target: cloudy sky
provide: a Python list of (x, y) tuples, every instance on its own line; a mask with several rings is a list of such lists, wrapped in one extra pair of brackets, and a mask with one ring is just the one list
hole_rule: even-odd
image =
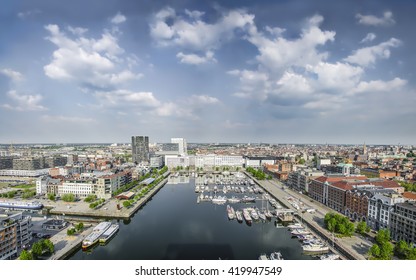
[(129, 142), (132, 135), (148, 135), (151, 142), (168, 142), (171, 137), (184, 137), (190, 142), (346, 143), (403, 144), (416, 144), (416, 70), (415, 1), (312, 1), (306, 0), (284, 1), (199, 1), (181, 0), (175, 1), (95, 0), (87, 1), (23, 0), (19, 1), (5, 0), (0, 11), (0, 143), (105, 142)]

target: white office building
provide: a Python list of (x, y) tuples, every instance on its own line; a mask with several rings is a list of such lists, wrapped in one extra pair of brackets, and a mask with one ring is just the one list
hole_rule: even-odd
[(182, 155), (187, 155), (187, 144), (186, 139), (182, 138), (171, 138), (171, 143), (177, 143), (179, 146), (179, 154)]

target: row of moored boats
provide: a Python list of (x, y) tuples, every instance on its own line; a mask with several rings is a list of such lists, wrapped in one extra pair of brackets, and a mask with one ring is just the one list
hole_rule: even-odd
[(99, 242), (101, 244), (106, 244), (116, 233), (119, 229), (119, 225), (116, 223), (106, 222), (102, 222), (95, 226), (92, 232), (83, 240), (82, 245), (82, 249), (87, 249), (91, 247)]
[(241, 186), (237, 186), (225, 185), (221, 187), (216, 185), (212, 187), (211, 187), (207, 185), (196, 185), (195, 190), (196, 193), (205, 192), (203, 191), (217, 193), (222, 192), (225, 194), (230, 192), (239, 193), (253, 193), (260, 194), (264, 193), (263, 189), (260, 188), (255, 186), (245, 186), (247, 187)]

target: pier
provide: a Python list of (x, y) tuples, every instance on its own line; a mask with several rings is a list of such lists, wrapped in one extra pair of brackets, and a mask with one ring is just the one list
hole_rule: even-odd
[(316, 234), (328, 243), (332, 250), (342, 255), (344, 259), (357, 260), (366, 260), (365, 256), (372, 244), (362, 238), (357, 236), (338, 238), (335, 237), (335, 235), (324, 228), (323, 221), (324, 217), (327, 212), (335, 212), (333, 210), (323, 206), (318, 206), (314, 205), (318, 211), (314, 214), (303, 212), (300, 210), (294, 209), (292, 205), (284, 198), (290, 196), (295, 198), (297, 197), (296, 193), (290, 190), (286, 187), (273, 181), (261, 181), (254, 179), (249, 173), (244, 172), (247, 176), (253, 180), (256, 184), (264, 189), (268, 193), (283, 205), (289, 209), (293, 210), (296, 219), (308, 226)]

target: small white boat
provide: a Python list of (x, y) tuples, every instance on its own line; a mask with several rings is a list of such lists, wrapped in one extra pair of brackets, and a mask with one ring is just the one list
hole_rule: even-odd
[(281, 252), (277, 251), (276, 252), (272, 252), (270, 255), (270, 260), (284, 260), (283, 256), (282, 256)]
[(100, 244), (104, 244), (110, 240), (115, 234), (119, 229), (119, 225), (117, 223), (113, 223), (100, 237), (99, 240)]
[(329, 251), (329, 247), (323, 244), (308, 244), (310, 245), (306, 245), (302, 246), (303, 251), (307, 253), (325, 253)]
[(340, 256), (337, 254), (330, 253), (332, 254), (327, 254), (320, 256), (320, 260), (336, 260), (340, 259)]
[(236, 213), (236, 215), (237, 221), (241, 223), (243, 220), (243, 218), (242, 211), (237, 210), (235, 213)]
[(232, 220), (234, 219), (236, 214), (235, 215), (235, 210), (229, 205), (227, 205), (227, 214), (229, 219)]

